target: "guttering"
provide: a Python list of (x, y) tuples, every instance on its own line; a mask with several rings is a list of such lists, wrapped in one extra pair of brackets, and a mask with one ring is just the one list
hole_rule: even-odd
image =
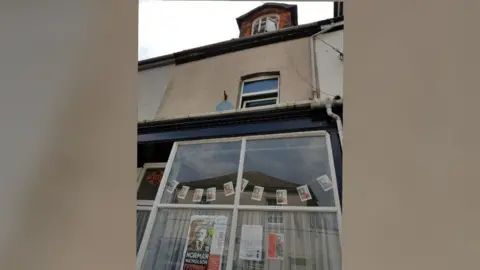
[[(303, 101), (287, 103), (283, 103), (274, 105), (270, 105), (256, 108), (256, 107), (249, 108), (235, 109), (217, 112), (202, 113), (194, 114), (182, 115), (157, 119), (153, 120), (146, 120), (137, 123), (139, 127), (151, 125), (155, 125), (157, 123), (161, 123), (173, 121), (192, 120), (215, 117), (234, 115), (246, 115), (260, 112), (265, 111), (271, 111), (284, 109), (291, 108), (310, 107), (314, 101), (307, 100), (309, 101)], [(318, 103), (316, 107), (325, 105), (318, 105)]]

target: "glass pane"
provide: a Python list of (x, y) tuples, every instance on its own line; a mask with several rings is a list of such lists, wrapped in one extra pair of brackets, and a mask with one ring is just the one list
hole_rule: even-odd
[(264, 106), (269, 105), (276, 104), (276, 99), (270, 99), (268, 100), (252, 101), (246, 102), (246, 108), (255, 107)]
[(243, 86), (243, 94), (256, 93), (256, 92), (272, 90), (278, 89), (278, 80), (279, 79), (275, 78), (273, 79), (261, 80), (257, 81), (245, 82)]
[(250, 205), (277, 205), (300, 206), (335, 206), (333, 186), (331, 179), (325, 136), (316, 137), (302, 137), (277, 139), (247, 140), (243, 174), (244, 183), (247, 183), (241, 195), (240, 203)]
[(234, 200), (234, 195), (233, 188), (236, 182), (238, 171), (241, 147), (241, 141), (229, 142), (183, 145), (179, 145), (168, 180), (161, 201), (163, 203), (188, 204), (233, 204)]
[(158, 212), (141, 269), (144, 270), (154, 270), (207, 269), (207, 264), (211, 267), (218, 264), (220, 267), (211, 269), (226, 269), (226, 263), (228, 251), (228, 243), (231, 225), (231, 211), (214, 210), (174, 209), (176, 210), (165, 209)]
[[(341, 270), (341, 254), (338, 225), (335, 213), (317, 213), (283, 212), (239, 211), (236, 235), (233, 269), (237, 270), (262, 269), (289, 270)], [(271, 223), (271, 216), (282, 216), (281, 222)]]
[(164, 168), (150, 168), (152, 169), (147, 169), (142, 179), (139, 187), (137, 193), (137, 200), (154, 200), (156, 196), (164, 171)]
[(146, 210), (137, 210), (137, 231), (136, 235), (137, 239), (136, 251), (138, 252), (145, 230), (148, 220), (150, 213), (150, 211)]

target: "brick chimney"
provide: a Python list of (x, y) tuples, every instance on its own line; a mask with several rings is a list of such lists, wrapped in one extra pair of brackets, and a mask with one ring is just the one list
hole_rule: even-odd
[(237, 18), (237, 23), (240, 30), (240, 37), (242, 37), (274, 31), (285, 28), (298, 25), (298, 14), (296, 5), (292, 5), (277, 3), (266, 3)]

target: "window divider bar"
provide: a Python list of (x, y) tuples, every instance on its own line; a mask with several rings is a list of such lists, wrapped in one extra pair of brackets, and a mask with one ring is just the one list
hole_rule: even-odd
[(255, 205), (240, 205), (236, 208), (239, 210), (247, 210), (264, 212), (273, 211), (280, 211), (301, 212), (323, 212), (334, 213), (338, 212), (338, 208), (336, 207), (313, 207), (291, 206), (271, 206), (261, 205), (263, 206)]
[(152, 206), (137, 206), (136, 209), (140, 211), (150, 211), (152, 210)]
[(204, 209), (227, 210), (231, 210), (235, 207), (232, 205), (225, 205), (217, 204), (219, 205), (209, 204), (155, 204), (156, 208), (165, 209)]
[(233, 269), (233, 261), (237, 225), (238, 217), (238, 207), (240, 203), (241, 184), (242, 182), (245, 156), (246, 148), (246, 140), (244, 137), (242, 140), (240, 156), (239, 165), (236, 184), (235, 190), (234, 205), (232, 216), (231, 226), (229, 240), (229, 245), (227, 257), (227, 262), (226, 269)]

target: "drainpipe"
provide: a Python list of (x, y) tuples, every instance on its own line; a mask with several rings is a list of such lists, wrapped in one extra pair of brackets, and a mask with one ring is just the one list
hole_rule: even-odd
[[(315, 88), (313, 91), (313, 99), (316, 104), (321, 103), (320, 98), (320, 84), (318, 80), (318, 69), (316, 61), (315, 38), (320, 35), (335, 27), (339, 23), (334, 23), (311, 36), (310, 39), (311, 58), (312, 74), (313, 84)], [(325, 104), (327, 115), (334, 119), (336, 123), (339, 136), (340, 145), (343, 151), (343, 126), (341, 118), (337, 114), (333, 113), (332, 108), (332, 103), (336, 101), (327, 101)]]
[(332, 104), (334, 101), (332, 102), (327, 102), (326, 105), (326, 111), (328, 115), (336, 121), (340, 144), (343, 151), (343, 126), (342, 121), (340, 116), (332, 112)]

